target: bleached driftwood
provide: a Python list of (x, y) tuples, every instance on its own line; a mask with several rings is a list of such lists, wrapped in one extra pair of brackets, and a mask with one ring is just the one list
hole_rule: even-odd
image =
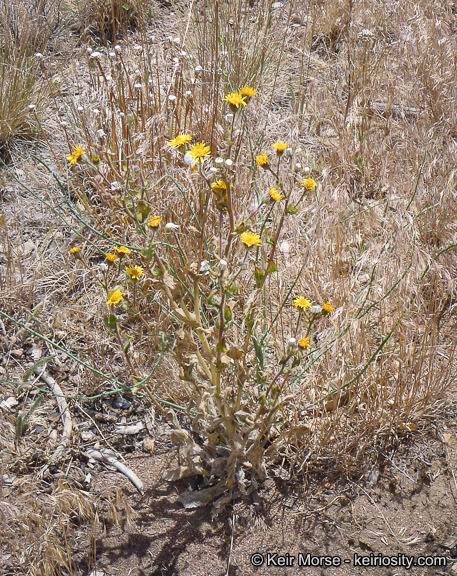
[(118, 460), (117, 460), (115, 456), (110, 450), (104, 449), (98, 450), (88, 449), (84, 452), (88, 457), (93, 459), (115, 467), (117, 471), (121, 473), (127, 477), (137, 489), (142, 496), (144, 493), (144, 485), (137, 475), (129, 468)]
[(61, 440), (45, 468), (46, 471), (50, 465), (57, 462), (62, 453), (68, 445), (70, 441), (72, 430), (72, 419), (67, 402), (60, 387), (54, 379), (49, 374), (39, 367), (34, 370), (35, 374), (45, 382), (56, 398), (63, 425), (63, 431)]

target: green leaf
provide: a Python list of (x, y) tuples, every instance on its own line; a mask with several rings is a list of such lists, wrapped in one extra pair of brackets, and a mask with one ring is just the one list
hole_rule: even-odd
[(232, 313), (231, 309), (227, 306), (224, 306), (224, 318), (226, 322), (229, 322), (232, 318)]
[(128, 11), (129, 9), (130, 11), (131, 6), (129, 4), (125, 4), (124, 3), (123, 8)]
[(106, 328), (114, 332), (116, 328), (117, 318), (114, 314), (110, 314), (109, 316), (105, 316), (104, 320)]
[(266, 271), (266, 274), (270, 274), (276, 272), (277, 272), (277, 267), (274, 261), (270, 261), (270, 262)]
[(128, 336), (124, 344), (124, 353), (127, 354), (130, 348), (131, 344), (131, 338), (132, 337)]
[(259, 366), (260, 365), (263, 369), (264, 365), (264, 355), (262, 347), (254, 334), (253, 336), (253, 340), (255, 352)]
[(254, 273), (255, 277), (256, 287), (259, 288), (263, 279), (264, 275), (263, 271), (257, 268), (255, 268), (255, 272)]

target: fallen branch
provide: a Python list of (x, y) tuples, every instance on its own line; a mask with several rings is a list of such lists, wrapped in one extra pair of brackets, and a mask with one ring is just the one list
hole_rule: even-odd
[(144, 493), (144, 487), (142, 482), (134, 472), (125, 465), (116, 459), (115, 455), (110, 450), (104, 449), (99, 450), (87, 449), (84, 454), (88, 457), (93, 459), (115, 467), (117, 471), (121, 473), (127, 477), (137, 489), (142, 496)]
[(61, 440), (59, 444), (50, 459), (48, 463), (42, 471), (42, 475), (49, 467), (49, 466), (57, 462), (63, 452), (68, 445), (70, 441), (72, 430), (72, 419), (67, 402), (60, 387), (52, 377), (41, 368), (37, 367), (34, 371), (35, 374), (45, 382), (56, 398), (63, 425), (63, 431)]

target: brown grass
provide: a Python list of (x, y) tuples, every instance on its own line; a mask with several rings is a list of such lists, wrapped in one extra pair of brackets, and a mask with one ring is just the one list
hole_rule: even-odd
[[(293, 149), (284, 185), (312, 175), (319, 185), (287, 220), (274, 258), (280, 273), (271, 274), (258, 298), (262, 305), (254, 329), (263, 342), (264, 365), (260, 365), (252, 339), (246, 357), (250, 380), (243, 390), (244, 412), (253, 415), (262, 395), (262, 377), (269, 383), (291, 337), (296, 337), (297, 313), (289, 304), (300, 293), (318, 304), (331, 300), (336, 312), (319, 319), (311, 334), (312, 349), (284, 382), (280, 405), (265, 435), (265, 462), (276, 469), (280, 463), (292, 474), (331, 473), (360, 474), (385, 450), (438, 415), (447, 389), (455, 382), (455, 342), (447, 328), (455, 310), (456, 244), (455, 140), (456, 118), (454, 67), (456, 18), (447, 3), (407, 2), (391, 5), (341, 0), (334, 2), (294, 2), (272, 11), (269, 2), (195, 2), (190, 6), (178, 3), (173, 26), (144, 31), (114, 54), (88, 58), (81, 52), (73, 65), (79, 94), (57, 99), (67, 126), (60, 136), (45, 129), (63, 188), (53, 187), (49, 202), (70, 225), (58, 241), (59, 265), (48, 272), (45, 264), (36, 276), (14, 280), (18, 256), (11, 247), (17, 232), (9, 228), (0, 275), (4, 297), (2, 308), (17, 320), (36, 303), (30, 285), (46, 295), (47, 304), (39, 330), (50, 339), (59, 331), (66, 333), (64, 345), (82, 359), (134, 389), (135, 381), (151, 372), (161, 352), (168, 355), (148, 386), (157, 397), (201, 411), (204, 421), (213, 408), (212, 389), (198, 372), (199, 396), (186, 370), (192, 329), (179, 336), (182, 325), (167, 313), (170, 302), (156, 284), (148, 237), (130, 215), (135, 202), (139, 214), (161, 214), (163, 221), (181, 224), (177, 235), (158, 238), (182, 249), (182, 257), (165, 244), (156, 249), (182, 286), (192, 286), (182, 269), (197, 261), (202, 239), (194, 216), (205, 217), (207, 252), (213, 266), (221, 232), (218, 208), (210, 201), (204, 211), (199, 201), (202, 185), (198, 174), (187, 171), (180, 154), (166, 147), (167, 140), (187, 130), (212, 146), (213, 156), (227, 153), (230, 131), (221, 97), (244, 84), (255, 84), (259, 92), (246, 109), (246, 120), (233, 134), (237, 152), (233, 212), (245, 222), (272, 185), (271, 173), (252, 170), (254, 156), (282, 139)], [(106, 292), (93, 280), (102, 278), (99, 266), (115, 243), (137, 248), (127, 263), (140, 264), (148, 272), (149, 286), (136, 296), (141, 315), (131, 315), (126, 307), (117, 311), (121, 337), (105, 330)], [(229, 270), (238, 270), (235, 320), (225, 336), (228, 345), (240, 348), (246, 334), (245, 309), (255, 287), (252, 268), (244, 269), (244, 247), (237, 245), (230, 254)], [(67, 174), (64, 157), (74, 145), (85, 145), (88, 159)], [(272, 223), (262, 214), (250, 224), (252, 231), (272, 234), (280, 219), (275, 212)], [(78, 390), (88, 394), (104, 391), (108, 383), (98, 376)], [(232, 402), (237, 390), (229, 373), (224, 385), (226, 403)], [(83, 260), (71, 259), (65, 250), (76, 243), (82, 246)], [(132, 286), (113, 274), (109, 285), (121, 284), (132, 301)], [(211, 302), (203, 307), (210, 323), (216, 316)], [(215, 287), (208, 278), (200, 285), (207, 296)], [(193, 438), (205, 438), (200, 421)], [(132, 339), (129, 353), (122, 352), (127, 336)], [(98, 342), (89, 355), (86, 341)], [(227, 236), (230, 231), (225, 217), (222, 232)], [(192, 424), (181, 422), (187, 432)], [(91, 161), (98, 154), (101, 164)]]

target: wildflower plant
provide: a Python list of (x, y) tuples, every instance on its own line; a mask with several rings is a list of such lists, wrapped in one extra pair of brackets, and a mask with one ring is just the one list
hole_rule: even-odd
[[(270, 468), (285, 466), (303, 468), (316, 444), (329, 447), (363, 404), (372, 406), (371, 419), (360, 417), (365, 445), (385, 412), (385, 388), (376, 389), (374, 362), (389, 344), (394, 352), (393, 335), (415, 304), (413, 297), (397, 315), (393, 299), (371, 288), (376, 267), (355, 300), (354, 319), (347, 312), (350, 291), (339, 216), (335, 226), (319, 227), (325, 207), (319, 204), (322, 176), (315, 161), (299, 153), (296, 143), (283, 134), (267, 134), (259, 121), (265, 101), (261, 85), (251, 80), (262, 77), (265, 62), (259, 50), (252, 57), (247, 77), (243, 73), (246, 55), (242, 49), (222, 67), (215, 59), (220, 50), (212, 46), (210, 56), (203, 51), (202, 28), (185, 44), (179, 38), (156, 43), (147, 38), (133, 58), (119, 45), (107, 54), (88, 54), (92, 96), (87, 116), (74, 106), (70, 115), (72, 129), (67, 129), (68, 157), (56, 155), (66, 181), (60, 188), (73, 194), (74, 203), (68, 206), (74, 217), (86, 225), (77, 243), (83, 247), (70, 259), (73, 265), (90, 267), (95, 255), (104, 262), (91, 271), (103, 311), (105, 326), (124, 356), (131, 391), (149, 396), (159, 410), (165, 411), (174, 429), (172, 439), (179, 447), (179, 465), (164, 474), (168, 481), (195, 474), (203, 477), (205, 490), (181, 496), (185, 505), (203, 504), (227, 492), (244, 494), (259, 486)], [(150, 383), (155, 364), (165, 356), (172, 361), (183, 388), (182, 415), (159, 404)], [(326, 248), (315, 255), (307, 248), (313, 227)], [(376, 308), (384, 333), (374, 333), (372, 308)], [(394, 391), (395, 397), (414, 397), (406, 387)], [(316, 264), (328, 257), (329, 265), (318, 272)], [(228, 39), (216, 38), (217, 47), (227, 47)], [(388, 359), (383, 379), (393, 374)], [(354, 262), (364, 261), (351, 246)], [(340, 293), (331, 289), (342, 276)], [(388, 266), (383, 259), (387, 249), (379, 257), (379, 267)], [(393, 419), (405, 419), (401, 409)], [(345, 313), (348, 325), (342, 327), (341, 318)], [(342, 361), (329, 367), (331, 357)], [(363, 329), (371, 338), (358, 338)], [(228, 3), (221, 3), (220, 10), (228, 10)], [(406, 346), (400, 333), (398, 346)], [(148, 353), (140, 353), (147, 341)], [(312, 168), (301, 169), (304, 161)], [(297, 247), (290, 239), (296, 234)]]

